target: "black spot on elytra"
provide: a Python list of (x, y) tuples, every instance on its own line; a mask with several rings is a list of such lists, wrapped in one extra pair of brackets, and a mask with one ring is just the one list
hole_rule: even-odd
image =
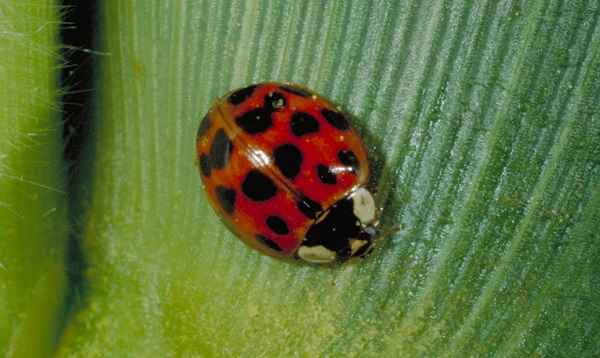
[(200, 124), (199, 129), (198, 127), (197, 138), (198, 138), (202, 137), (208, 130), (209, 129), (212, 122), (210, 119), (208, 114), (206, 115), (205, 115)]
[(270, 230), (279, 235), (285, 235), (289, 233), (290, 232), (287, 224), (284, 219), (278, 216), (269, 216), (266, 221), (266, 223)]
[(205, 154), (204, 153), (200, 156), (199, 163), (202, 174), (207, 178), (210, 178), (211, 174), (211, 167), (209, 161), (209, 157)]
[(327, 109), (323, 109), (322, 108), (321, 113), (326, 120), (333, 126), (340, 130), (347, 130), (349, 127), (349, 123), (345, 117), (345, 116), (338, 112)]
[(280, 246), (273, 240), (266, 237), (260, 234), (256, 234), (255, 237), (259, 242), (275, 251), (281, 252), (282, 250)]
[(234, 119), (236, 123), (245, 133), (252, 135), (258, 134), (264, 132), (273, 126), (273, 120), (272, 113), (284, 107), (286, 103), (286, 99), (281, 93), (275, 92), (270, 92), (264, 96), (264, 106), (250, 110)]
[(222, 186), (218, 186), (215, 190), (218, 201), (224, 211), (229, 214), (233, 214), (235, 209), (236, 195), (236, 191), (233, 189), (229, 189)]
[(221, 127), (215, 134), (213, 141), (209, 150), (209, 158), (210, 166), (214, 169), (222, 169), (227, 166), (230, 157), (233, 151), (233, 144), (225, 132)]
[(281, 85), (283, 86), (279, 86), (280, 89), (286, 92), (294, 94), (303, 97), (308, 98), (312, 96), (312, 93), (304, 89), (297, 87), (293, 87), (287, 86)]
[(335, 174), (331, 169), (330, 167), (320, 164), (317, 167), (317, 172), (319, 179), (322, 183), (332, 185), (337, 183), (337, 178)]
[(355, 173), (360, 169), (360, 164), (356, 156), (353, 151), (344, 149), (343, 149), (338, 152), (337, 156), (339, 161), (343, 164), (351, 168), (352, 168), (352, 172)]
[(236, 124), (245, 132), (252, 135), (264, 132), (273, 126), (273, 119), (271, 115), (272, 111), (264, 108), (255, 108), (257, 109), (250, 110), (243, 114), (239, 116), (235, 119)]
[(284, 176), (292, 180), (294, 180), (297, 175), (301, 169), (301, 165), (303, 161), (303, 157), (301, 152), (295, 145), (289, 144), (284, 144), (274, 149), (274, 154), (273, 154), (275, 166), (281, 171)]
[(238, 90), (233, 93), (229, 96), (227, 100), (230, 104), (237, 105), (242, 103), (250, 97), (253, 93), (256, 87), (256, 85), (252, 85)]
[(318, 214), (324, 210), (320, 204), (305, 196), (302, 196), (301, 200), (296, 203), (299, 209), (307, 218), (312, 219), (316, 219)]
[(291, 117), (290, 125), (292, 134), (297, 137), (318, 132), (320, 124), (319, 124), (318, 120), (311, 115), (307, 113), (301, 112), (295, 112)]
[(285, 107), (287, 101), (284, 95), (278, 92), (271, 92), (266, 95), (265, 94), (264, 100), (265, 104), (264, 108), (271, 111), (272, 112), (280, 109)]
[(277, 191), (277, 189), (275, 185), (271, 179), (258, 170), (254, 169), (247, 174), (242, 183), (242, 193), (250, 199), (254, 201), (265, 201), (275, 196)]

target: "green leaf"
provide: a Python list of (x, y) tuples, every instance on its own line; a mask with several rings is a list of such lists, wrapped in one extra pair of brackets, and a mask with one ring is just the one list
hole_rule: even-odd
[(60, 100), (58, 68), (61, 64), (57, 32), (61, 11), (55, 1), (9, 1), (0, 1), (0, 356), (35, 357), (49, 356), (53, 351), (61, 331), (66, 287), (65, 252), (68, 231), (66, 217), (65, 182), (65, 166), (63, 162), (62, 126), (59, 112)]
[[(93, 149), (83, 167), (90, 179), (81, 186), (91, 190), (84, 203), (82, 246), (86, 256), (86, 298), (65, 332), (59, 350), (59, 356), (121, 355), (130, 356), (445, 356), (594, 356), (600, 353), (598, 330), (600, 200), (599, 3), (592, 1), (434, 1), (177, 1), (102, 1), (98, 51), (104, 53), (98, 75)], [(213, 99), (237, 87), (261, 81), (280, 81), (304, 85), (336, 103), (354, 119), (372, 154), (383, 231), (401, 228), (383, 239), (373, 255), (343, 270), (273, 260), (247, 248), (220, 223), (203, 194), (194, 155), (196, 129)], [(337, 286), (330, 283), (339, 274)]]

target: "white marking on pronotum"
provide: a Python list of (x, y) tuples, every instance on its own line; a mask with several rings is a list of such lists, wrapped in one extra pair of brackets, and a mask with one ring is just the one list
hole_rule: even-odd
[(314, 263), (324, 263), (333, 262), (336, 258), (336, 253), (328, 249), (321, 245), (317, 245), (312, 247), (300, 246), (297, 253), (300, 258), (306, 261)]
[(362, 224), (367, 224), (371, 222), (375, 219), (376, 209), (375, 201), (372, 195), (368, 190), (364, 188), (360, 188), (354, 192), (351, 196), (353, 203), (353, 212), (356, 217), (360, 220)]

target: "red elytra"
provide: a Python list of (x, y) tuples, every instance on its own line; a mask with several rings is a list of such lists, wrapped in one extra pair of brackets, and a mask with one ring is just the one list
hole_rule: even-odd
[(214, 101), (200, 125), (197, 136), (197, 156), (202, 180), (210, 203), (226, 226), (247, 245), (267, 255), (281, 259), (300, 259), (315, 263), (327, 263), (365, 256), (370, 252), (377, 232), (377, 208), (371, 191), (364, 187), (370, 175), (367, 151), (361, 137), (349, 120), (332, 104), (311, 91), (299, 86), (281, 83), (262, 83), (235, 90)]

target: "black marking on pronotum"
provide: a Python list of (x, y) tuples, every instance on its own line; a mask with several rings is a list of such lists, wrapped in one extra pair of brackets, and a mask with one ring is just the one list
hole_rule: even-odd
[(247, 174), (242, 183), (242, 192), (251, 200), (260, 202), (268, 200), (276, 195), (277, 189), (275, 185), (271, 179), (256, 169), (253, 169)]
[(270, 230), (279, 235), (285, 235), (289, 233), (290, 232), (287, 224), (284, 219), (278, 216), (270, 216), (266, 219), (266, 223)]
[(323, 109), (322, 108), (321, 113), (326, 120), (333, 126), (340, 130), (347, 130), (349, 127), (349, 123), (345, 117), (341, 113), (327, 109)]
[(278, 87), (285, 92), (287, 92), (303, 97), (308, 98), (312, 96), (312, 93), (308, 92), (308, 91), (301, 88), (295, 87), (291, 87), (283, 85)]
[(307, 218), (312, 219), (316, 219), (318, 214), (323, 211), (322, 206), (317, 202), (303, 195), (302, 195), (301, 199), (296, 203), (299, 209)]
[(231, 214), (235, 211), (236, 193), (235, 189), (229, 189), (222, 186), (217, 186), (215, 190), (216, 196), (218, 201), (222, 208), (226, 213)]
[(223, 128), (219, 128), (215, 134), (213, 141), (209, 150), (209, 160), (210, 164), (213, 169), (222, 169), (227, 166), (230, 157), (233, 151), (233, 144), (225, 132)]
[(268, 238), (267, 237), (260, 234), (256, 234), (255, 237), (259, 242), (275, 251), (281, 252), (282, 250), (280, 246), (273, 240)]
[(301, 169), (301, 165), (303, 161), (303, 157), (301, 152), (295, 145), (291, 144), (283, 144), (283, 145), (276, 147), (273, 154), (274, 160), (274, 165), (281, 171), (283, 175), (289, 179), (294, 180), (297, 175)]
[(337, 252), (349, 246), (349, 238), (358, 238), (361, 229), (361, 225), (354, 225), (355, 222), (358, 222), (358, 218), (353, 214), (353, 202), (351, 198), (347, 198), (339, 201), (332, 206), (328, 214), (320, 221), (311, 227), (307, 233), (303, 245), (310, 247), (321, 245), (332, 251)]
[(360, 168), (360, 164), (356, 156), (353, 151), (345, 149), (343, 149), (338, 152), (337, 156), (339, 161), (343, 164), (351, 168), (353, 173), (357, 173)]
[(253, 93), (256, 87), (256, 85), (252, 85), (238, 90), (233, 93), (229, 96), (227, 100), (230, 104), (237, 105), (242, 103), (250, 97)]
[(209, 161), (209, 157), (204, 153), (200, 155), (199, 164), (202, 173), (206, 178), (210, 178), (211, 174), (211, 167)]
[(337, 178), (335, 174), (331, 169), (330, 167), (320, 164), (317, 167), (317, 171), (318, 177), (321, 182), (325, 184), (333, 185), (337, 183)]
[(296, 112), (292, 114), (290, 122), (291, 131), (294, 136), (299, 137), (309, 134), (315, 133), (319, 131), (320, 124), (318, 120), (311, 115), (307, 113), (301, 112)]

